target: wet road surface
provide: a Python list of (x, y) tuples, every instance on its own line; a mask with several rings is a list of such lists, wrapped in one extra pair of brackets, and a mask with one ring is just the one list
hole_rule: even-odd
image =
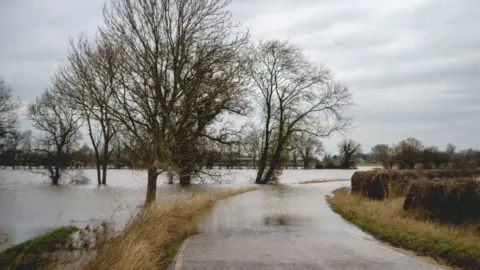
[(200, 226), (200, 234), (190, 237), (183, 244), (171, 269), (318, 269), (438, 269), (438, 267), (391, 249), (379, 243), (331, 211), (325, 200), (325, 195), (330, 194), (332, 190), (341, 186), (348, 186), (350, 182), (337, 182), (306, 185), (294, 185), (274, 187), (264, 187), (260, 190), (251, 192), (218, 202), (213, 212)]

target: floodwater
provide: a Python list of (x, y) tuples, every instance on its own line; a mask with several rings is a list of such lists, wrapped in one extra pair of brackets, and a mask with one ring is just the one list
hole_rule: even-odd
[(200, 231), (208, 234), (223, 233), (236, 233), (244, 231), (257, 231), (268, 230), (279, 227), (302, 228), (302, 230), (315, 231), (322, 231), (337, 230), (341, 228), (350, 232), (362, 234), (356, 227), (345, 222), (342, 218), (331, 211), (324, 197), (330, 194), (336, 188), (351, 186), (349, 181), (344, 182), (332, 182), (303, 185), (289, 185), (265, 186), (258, 190), (224, 200), (217, 204), (214, 211), (206, 218), (200, 226)]
[[(48, 184), (45, 177), (27, 170), (15, 170), (5, 169), (0, 171), (0, 249), (26, 240), (59, 226), (75, 225), (83, 228), (87, 225), (97, 225), (104, 221), (113, 224), (114, 230), (121, 230), (135, 212), (137, 207), (144, 201), (146, 190), (146, 175), (145, 171), (125, 170), (108, 170), (108, 186), (100, 187), (96, 186), (96, 170), (86, 170), (76, 173), (91, 179), (91, 183), (86, 185), (78, 185), (66, 184), (55, 187)], [(239, 220), (234, 221), (235, 217), (231, 217), (229, 222), (241, 227), (241, 222), (248, 222), (268, 226), (274, 224), (299, 223), (304, 224), (315, 223), (315, 208), (305, 208), (306, 212), (286, 215), (284, 209), (303, 203), (304, 197), (296, 192), (304, 189), (317, 194), (318, 200), (323, 200), (324, 194), (307, 187), (312, 185), (288, 185), (314, 179), (327, 179), (350, 178), (355, 170), (285, 170), (280, 178), (280, 182), (288, 186), (282, 187), (269, 187), (262, 188), (262, 192), (255, 192), (248, 196), (260, 197), (246, 204), (242, 203), (225, 211), (257, 211), (252, 213), (256, 218), (243, 221)], [(160, 176), (158, 180), (157, 198), (161, 201), (196, 192), (211, 191), (216, 189), (243, 186), (253, 184), (255, 170), (218, 170), (222, 184), (217, 181), (206, 180), (206, 184), (197, 185), (187, 188), (166, 184), (166, 178)], [(370, 167), (360, 167), (361, 171), (371, 169)], [(220, 229), (221, 225), (210, 227)], [(254, 205), (254, 201), (263, 205)]]
[(300, 185), (263, 186), (258, 190), (218, 201), (214, 209), (199, 226), (200, 234), (196, 234), (184, 242), (177, 260), (172, 268), (179, 269), (399, 269), (440, 269), (433, 261), (421, 260), (406, 253), (402, 253), (383, 245), (356, 227), (344, 220), (330, 209), (325, 199), (335, 188), (351, 186), (349, 181)]

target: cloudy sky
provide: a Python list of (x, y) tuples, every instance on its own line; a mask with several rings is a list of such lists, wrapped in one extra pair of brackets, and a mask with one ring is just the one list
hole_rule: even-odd
[[(350, 88), (355, 104), (348, 112), (354, 119), (355, 129), (346, 135), (361, 142), (363, 150), (367, 151), (377, 143), (392, 143), (411, 136), (417, 137), (427, 145), (435, 145), (444, 148), (449, 141), (461, 148), (480, 148), (480, 3), (476, 0), (344, 0), (233, 0), (231, 7), (234, 17), (250, 29), (253, 40), (276, 38), (285, 39), (300, 46), (312, 61), (328, 65)], [(92, 34), (101, 22), (102, 0), (46, 0), (38, 1), (0, 0), (0, 74), (14, 89), (16, 94), (26, 103), (34, 99), (49, 83), (50, 77), (58, 64), (65, 59), (68, 38), (84, 31)], [(336, 146), (341, 137), (337, 135), (325, 142), (328, 152), (336, 152)]]

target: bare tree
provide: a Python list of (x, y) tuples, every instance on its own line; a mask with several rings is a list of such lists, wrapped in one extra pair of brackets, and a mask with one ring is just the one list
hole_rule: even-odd
[(344, 139), (339, 145), (340, 155), (342, 159), (342, 161), (340, 167), (344, 169), (348, 169), (354, 166), (355, 164), (353, 158), (356, 155), (360, 153), (361, 149), (361, 147), (359, 143), (351, 139)]
[(395, 158), (399, 168), (402, 169), (414, 169), (416, 164), (421, 161), (421, 154), (424, 148), (423, 143), (419, 140), (415, 138), (410, 137), (400, 142), (395, 146), (396, 150), (396, 156)]
[(225, 138), (225, 134), (211, 128), (214, 123), (221, 120), (220, 115), (226, 112), (244, 113), (246, 107), (245, 66), (242, 55), (249, 38), (246, 34), (239, 34), (236, 26), (230, 22), (230, 13), (226, 10), (229, 0), (201, 0), (197, 1), (175, 0), (154, 1), (150, 0), (117, 0), (104, 11), (105, 27), (100, 31), (115, 44), (120, 45), (123, 57), (119, 81), (122, 85), (115, 93), (115, 102), (109, 109), (134, 141), (139, 160), (148, 171), (147, 203), (155, 199), (157, 176), (163, 171), (175, 171), (182, 185), (189, 185), (193, 175), (202, 168), (198, 166), (202, 143), (204, 138), (221, 141)]
[(23, 139), (22, 134), (19, 130), (13, 129), (15, 130), (10, 130), (6, 136), (6, 145), (5, 149), (8, 154), (8, 165), (11, 165), (13, 170), (15, 170), (20, 160), (20, 155), (21, 153), (20, 148), (23, 143)]
[(103, 36), (99, 35), (93, 42), (89, 42), (84, 36), (80, 36), (77, 42), (71, 39), (67, 65), (55, 75), (54, 82), (57, 86), (56, 88), (62, 96), (69, 100), (70, 107), (76, 111), (84, 119), (88, 129), (88, 134), (94, 150), (96, 164), (98, 185), (106, 185), (107, 177), (107, 169), (113, 149), (111, 142), (116, 132), (116, 123), (108, 108), (113, 101), (114, 93), (118, 87), (118, 78), (120, 69), (121, 53), (116, 46)]
[(328, 68), (310, 63), (304, 56), (300, 49), (285, 42), (273, 40), (262, 43), (253, 49), (250, 69), (262, 115), (263, 125), (263, 137), (258, 170), (255, 183), (264, 184), (274, 180), (276, 171), (280, 166), (281, 157), (293, 133), (308, 133), (320, 138), (328, 136), (336, 131), (340, 131), (348, 127), (349, 121), (343, 117), (343, 112), (351, 103), (351, 96), (348, 91), (347, 87), (333, 80), (333, 76)]
[(37, 140), (37, 145), (36, 150), (45, 156), (45, 167), (48, 175), (51, 181), (52, 185), (58, 185), (61, 178), (64, 173), (68, 168), (71, 158), (71, 153), (79, 137), (80, 118), (75, 113), (71, 111), (63, 98), (55, 94), (55, 91), (47, 90), (35, 101), (28, 106), (28, 117), (34, 127), (43, 133)]
[(252, 124), (248, 125), (244, 139), (244, 146), (247, 157), (248, 155), (252, 160), (252, 165), (255, 170), (257, 166), (257, 159), (259, 155), (259, 151), (261, 146), (261, 139), (262, 137), (261, 130), (257, 128)]
[(295, 151), (299, 153), (301, 158), (303, 162), (303, 168), (307, 170), (310, 166), (310, 163), (315, 156), (321, 154), (324, 150), (322, 142), (316, 137), (308, 133), (304, 133), (297, 137), (294, 141)]
[(21, 142), (20, 149), (22, 158), (22, 165), (25, 166), (28, 164), (28, 168), (31, 169), (32, 157), (33, 153), (32, 146), (32, 134), (31, 130), (26, 130), (28, 131), (24, 131), (21, 135)]
[(385, 144), (379, 144), (374, 146), (371, 150), (372, 156), (375, 161), (380, 162), (385, 169), (391, 169), (393, 165), (393, 157), (389, 152), (389, 145)]
[(10, 133), (16, 130), (17, 119), (17, 115), (16, 110), (20, 107), (20, 103), (16, 100), (13, 99), (12, 94), (12, 88), (6, 84), (4, 80), (0, 76), (0, 140), (2, 140)]

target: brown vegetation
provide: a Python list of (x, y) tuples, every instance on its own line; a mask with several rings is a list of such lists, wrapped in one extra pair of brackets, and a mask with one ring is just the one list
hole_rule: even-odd
[(311, 180), (299, 182), (299, 184), (308, 184), (321, 183), (330, 182), (334, 182), (349, 181), (349, 179), (315, 179)]
[(466, 222), (476, 222), (480, 221), (480, 180), (473, 178), (465, 178), (461, 179), (439, 179), (428, 181), (414, 181), (411, 185), (404, 206), (404, 210), (413, 210), (423, 218), (438, 220), (444, 222), (451, 222), (459, 224)]
[(144, 214), (133, 221), (120, 235), (107, 239), (103, 245), (99, 248), (97, 254), (89, 260), (80, 266), (80, 269), (160, 269), (165, 266), (165, 259), (168, 254), (170, 249), (177, 243), (195, 232), (198, 224), (203, 217), (212, 209), (215, 201), (221, 199), (254, 190), (257, 187), (246, 187), (237, 189), (228, 189), (216, 194), (202, 194), (187, 196), (174, 200), (166, 202), (152, 204), (146, 209)]
[(442, 260), (465, 269), (477, 269), (480, 265), (480, 225), (474, 223), (462, 226), (449, 224), (443, 224), (434, 221), (421, 219), (409, 212), (405, 212), (402, 208), (405, 197), (399, 197), (394, 199), (381, 201), (369, 199), (357, 194), (349, 194), (348, 188), (342, 188), (335, 191), (333, 197), (329, 198), (332, 209), (340, 214), (346, 219), (380, 239), (388, 242), (394, 245), (413, 250), (423, 255), (428, 255), (434, 258)]
[(351, 179), (352, 191), (373, 199), (377, 199), (392, 198), (400, 196), (406, 196), (413, 180), (422, 179), (449, 178), (472, 177), (476, 177), (480, 176), (480, 169), (466, 169), (462, 170), (452, 169), (441, 169), (437, 170), (376, 170), (355, 172)]

